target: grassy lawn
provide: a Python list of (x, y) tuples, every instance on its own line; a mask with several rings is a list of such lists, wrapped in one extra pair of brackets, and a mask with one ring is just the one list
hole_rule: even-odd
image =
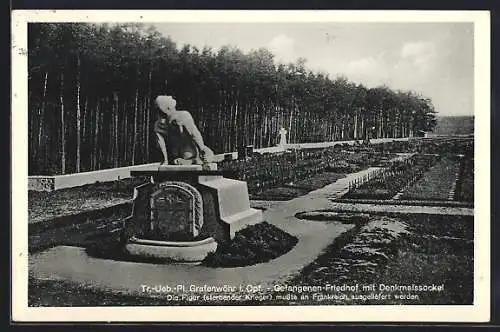
[(68, 223), (67, 225), (59, 227), (52, 227), (41, 231), (31, 232), (28, 236), (28, 248), (30, 253), (37, 252), (61, 245), (78, 246), (83, 246), (88, 245), (89, 241), (93, 241), (101, 237), (107, 237), (110, 231), (118, 226), (123, 218), (130, 215), (130, 208), (114, 208), (110, 215), (104, 216), (95, 216), (95, 218), (85, 220), (80, 223)]
[(116, 181), (91, 184), (78, 187), (69, 188), (48, 192), (28, 191), (28, 208), (29, 222), (33, 223), (64, 215), (69, 215), (92, 210), (121, 203), (132, 199), (134, 187), (145, 182), (145, 178), (129, 178)]
[(444, 284), (444, 291), (439, 293), (427, 292), (418, 292), (418, 298), (409, 302), (394, 299), (386, 301), (386, 304), (400, 304), (405, 303), (412, 304), (472, 304), (473, 298), (473, 257), (469, 255), (439, 254), (420, 253), (407, 248), (402, 248), (398, 253), (397, 258), (388, 264), (384, 273), (378, 278), (378, 283), (389, 285), (394, 283), (404, 285), (410, 282), (418, 285), (435, 284)]

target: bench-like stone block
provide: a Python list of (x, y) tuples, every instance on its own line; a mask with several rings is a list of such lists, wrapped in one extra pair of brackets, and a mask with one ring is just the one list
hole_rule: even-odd
[(262, 211), (254, 208), (250, 208), (246, 210), (223, 218), (222, 217), (222, 221), (228, 225), (229, 229), (229, 234), (231, 239), (234, 238), (236, 232), (248, 226), (253, 225), (259, 223), (263, 221), (263, 216)]
[(262, 211), (250, 208), (250, 204), (247, 186), (247, 182), (219, 177), (207, 177), (199, 177), (199, 183), (204, 186), (210, 188), (216, 192), (217, 203), (221, 221), (225, 223), (229, 229), (230, 238), (232, 239), (237, 231), (247, 226), (259, 223), (263, 221)]

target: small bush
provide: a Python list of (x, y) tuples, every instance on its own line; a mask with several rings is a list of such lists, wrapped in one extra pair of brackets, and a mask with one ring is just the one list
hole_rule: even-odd
[(233, 267), (253, 265), (271, 260), (278, 257), (291, 250), (298, 242), (297, 238), (266, 222), (264, 222), (247, 227), (237, 232), (231, 242), (219, 245), (215, 253), (210, 253), (202, 263), (204, 265), (214, 267)]

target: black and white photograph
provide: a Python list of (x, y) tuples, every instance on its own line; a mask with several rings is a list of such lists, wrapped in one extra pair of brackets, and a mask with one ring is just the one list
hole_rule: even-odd
[(29, 321), (435, 321), (480, 322), (489, 320), (490, 272), (490, 119), (490, 19), (488, 11), (198, 11), (194, 10), (162, 11), (42, 11), (13, 11), (12, 30), (12, 240), (12, 297), (14, 318)]

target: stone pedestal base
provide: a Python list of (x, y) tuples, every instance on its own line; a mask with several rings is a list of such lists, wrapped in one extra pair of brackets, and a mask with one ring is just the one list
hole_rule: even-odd
[(133, 237), (131, 237), (125, 247), (125, 250), (130, 254), (137, 257), (161, 259), (166, 261), (187, 262), (193, 263), (200, 262), (211, 252), (215, 252), (217, 248), (217, 243), (212, 237), (199, 241), (184, 242), (168, 241), (159, 241), (140, 239)]
[(262, 211), (251, 208), (246, 182), (223, 177), (223, 173), (213, 169), (200, 169), (198, 165), (182, 166), (168, 166), (150, 170), (135, 170), (131, 175), (149, 177), (151, 181), (135, 188), (133, 214), (124, 221), (124, 236), (127, 241), (125, 248), (130, 254), (141, 257), (151, 257), (169, 259), (176, 261), (194, 262), (203, 260), (209, 252), (217, 250), (217, 243), (229, 242), (240, 229), (263, 221)]

